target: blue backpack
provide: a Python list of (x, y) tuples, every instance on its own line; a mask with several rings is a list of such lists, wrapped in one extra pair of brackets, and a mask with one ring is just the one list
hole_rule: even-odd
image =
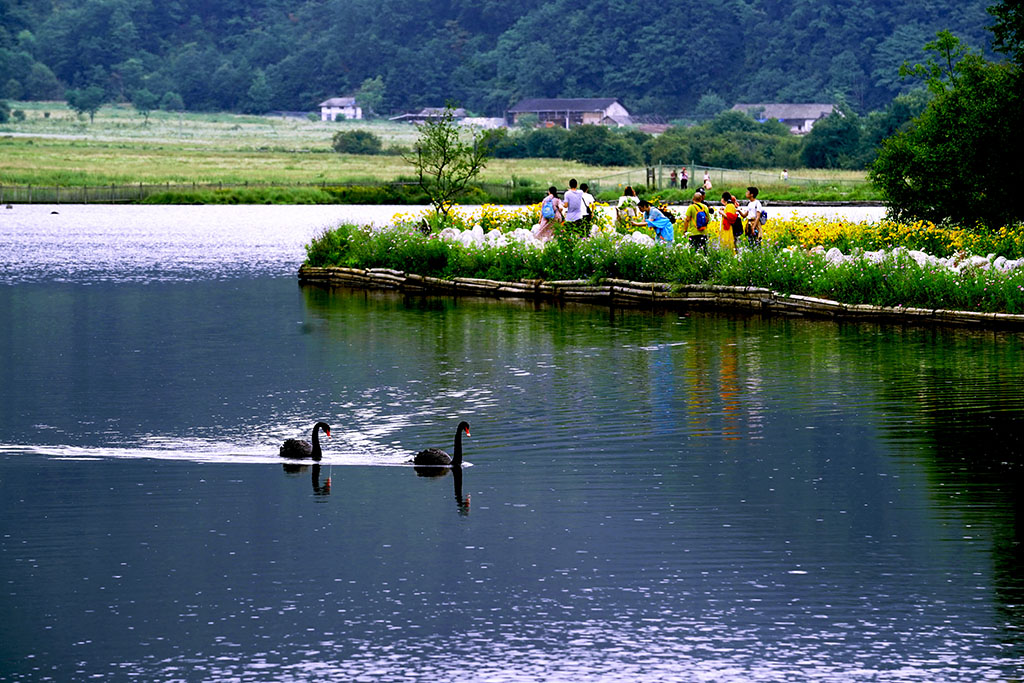
[(698, 231), (704, 232), (709, 224), (709, 218), (707, 209), (703, 204), (697, 203), (698, 210), (695, 216), (695, 223)]
[(541, 208), (541, 214), (543, 218), (548, 219), (553, 219), (555, 216), (555, 210), (553, 205), (553, 201), (549, 200), (543, 200)]

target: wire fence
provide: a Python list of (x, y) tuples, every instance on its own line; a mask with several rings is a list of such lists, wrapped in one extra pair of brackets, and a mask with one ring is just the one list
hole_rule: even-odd
[[(824, 186), (846, 188), (857, 187), (868, 183), (867, 178), (855, 178), (832, 175), (813, 177), (788, 174), (784, 177), (781, 172), (733, 169), (693, 164), (686, 166), (689, 175), (687, 187), (682, 187), (681, 172), (684, 166), (660, 164), (654, 166), (626, 169), (620, 172), (589, 180), (592, 191), (602, 191), (622, 188), (626, 186), (642, 186), (649, 190), (660, 190), (672, 188), (694, 189), (702, 184), (706, 172), (713, 187), (731, 187), (764, 186), (778, 184), (812, 187)], [(677, 178), (673, 181), (672, 170), (676, 170)]]

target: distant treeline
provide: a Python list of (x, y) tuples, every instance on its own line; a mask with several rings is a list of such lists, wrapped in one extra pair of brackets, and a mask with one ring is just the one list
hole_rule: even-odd
[(634, 114), (713, 115), (737, 102), (844, 102), (857, 113), (881, 110), (909, 87), (897, 74), (900, 64), (923, 59), (922, 45), (946, 28), (988, 53), (986, 0), (935, 0), (926, 6), (880, 0), (727, 0), (723, 3), (597, 0), (582, 3), (561, 0), (351, 0), (0, 0), (0, 99), (60, 99), (68, 89), (99, 88), (107, 100), (140, 102), (147, 108), (163, 107), (260, 113), (271, 110), (310, 110), (327, 97), (361, 92), (364, 108), (383, 113), (456, 102), (478, 114), (499, 115), (522, 97), (618, 97)]

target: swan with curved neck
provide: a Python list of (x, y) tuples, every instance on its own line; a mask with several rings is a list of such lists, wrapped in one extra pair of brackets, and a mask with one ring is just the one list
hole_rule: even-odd
[(418, 453), (413, 460), (413, 464), (419, 466), (449, 466), (457, 468), (462, 466), (462, 435), (470, 436), (469, 423), (465, 421), (460, 421), (455, 434), (453, 456), (438, 448), (429, 448)]
[(279, 450), (280, 457), (295, 459), (302, 459), (311, 458), (315, 461), (320, 461), (322, 458), (322, 452), (319, 440), (319, 433), (322, 429), (326, 436), (330, 438), (330, 426), (326, 423), (321, 421), (316, 423), (313, 428), (311, 437), (312, 443), (308, 441), (297, 439), (289, 439), (284, 442)]

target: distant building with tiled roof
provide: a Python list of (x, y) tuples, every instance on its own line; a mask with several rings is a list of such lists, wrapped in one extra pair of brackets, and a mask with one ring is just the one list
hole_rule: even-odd
[(510, 124), (518, 123), (523, 116), (536, 115), (540, 124), (552, 124), (567, 128), (574, 125), (597, 124), (618, 126), (631, 125), (630, 114), (616, 98), (557, 98), (551, 99), (531, 98), (523, 100), (508, 110), (506, 118)]
[(334, 121), (340, 119), (362, 119), (362, 109), (358, 105), (355, 97), (334, 97), (326, 100), (320, 103), (321, 117), (321, 121)]
[(790, 127), (791, 131), (796, 134), (805, 134), (809, 132), (816, 121), (829, 115), (835, 111), (834, 105), (817, 103), (801, 104), (767, 103), (759, 103), (755, 104), (736, 104), (731, 109), (752, 115), (760, 121), (775, 119)]

